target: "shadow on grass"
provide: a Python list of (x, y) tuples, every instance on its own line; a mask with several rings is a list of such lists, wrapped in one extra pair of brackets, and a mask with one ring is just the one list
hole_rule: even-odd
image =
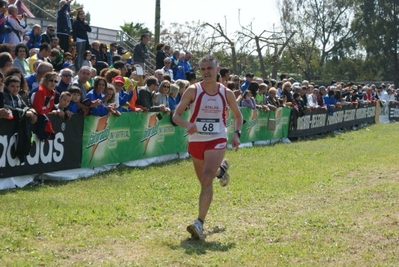
[[(198, 240), (190, 238), (181, 241), (180, 245), (168, 245), (173, 250), (177, 250), (183, 248), (186, 254), (190, 255), (194, 254), (201, 255), (205, 254), (209, 251), (213, 251), (226, 252), (235, 247), (237, 243), (223, 243), (214, 241), (208, 242), (206, 240)], [(226, 228), (213, 227), (213, 229), (205, 234), (205, 237), (218, 233), (226, 232)]]
[(199, 255), (203, 255), (210, 251), (226, 252), (235, 247), (237, 243), (224, 243), (212, 241), (213, 242), (208, 242), (205, 240), (193, 240), (192, 238), (181, 241), (180, 246), (185, 249), (185, 253), (189, 255), (195, 254)]

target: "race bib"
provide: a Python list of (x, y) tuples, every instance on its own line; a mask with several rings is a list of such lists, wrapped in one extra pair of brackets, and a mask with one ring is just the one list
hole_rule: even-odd
[(198, 133), (202, 135), (211, 135), (218, 134), (220, 131), (220, 120), (218, 119), (201, 118), (197, 118), (195, 123), (197, 128)]

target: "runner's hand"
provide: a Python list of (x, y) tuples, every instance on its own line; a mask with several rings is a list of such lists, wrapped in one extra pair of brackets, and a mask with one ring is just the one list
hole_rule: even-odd
[(195, 124), (191, 123), (188, 123), (186, 127), (188, 134), (192, 134), (197, 133), (197, 129)]
[(240, 143), (240, 142), (239, 138), (237, 134), (233, 134), (232, 141), (232, 146), (235, 150), (236, 151), (238, 150)]

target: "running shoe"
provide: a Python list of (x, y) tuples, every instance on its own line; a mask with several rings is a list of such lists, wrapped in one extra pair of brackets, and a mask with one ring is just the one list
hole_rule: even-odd
[(192, 238), (195, 239), (199, 240), (199, 239), (203, 240), (204, 239), (203, 230), (203, 226), (200, 220), (199, 221), (198, 219), (193, 222), (194, 223), (187, 226), (187, 231), (190, 233)]
[(220, 185), (223, 187), (227, 186), (229, 182), (230, 177), (229, 176), (228, 172), (229, 166), (228, 160), (224, 159), (223, 160), (220, 166), (224, 171), (224, 175), (220, 178), (218, 178), (219, 180)]

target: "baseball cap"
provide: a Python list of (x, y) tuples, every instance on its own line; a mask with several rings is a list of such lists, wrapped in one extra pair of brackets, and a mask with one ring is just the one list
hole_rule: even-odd
[(246, 77), (250, 77), (253, 78), (254, 76), (254, 74), (252, 73), (248, 73), (244, 76)]
[(113, 82), (118, 83), (120, 83), (124, 85), (125, 83), (125, 81), (123, 77), (121, 76), (116, 76), (113, 80)]
[(62, 66), (64, 68), (66, 68), (74, 66), (75, 65), (67, 61), (65, 61)]

